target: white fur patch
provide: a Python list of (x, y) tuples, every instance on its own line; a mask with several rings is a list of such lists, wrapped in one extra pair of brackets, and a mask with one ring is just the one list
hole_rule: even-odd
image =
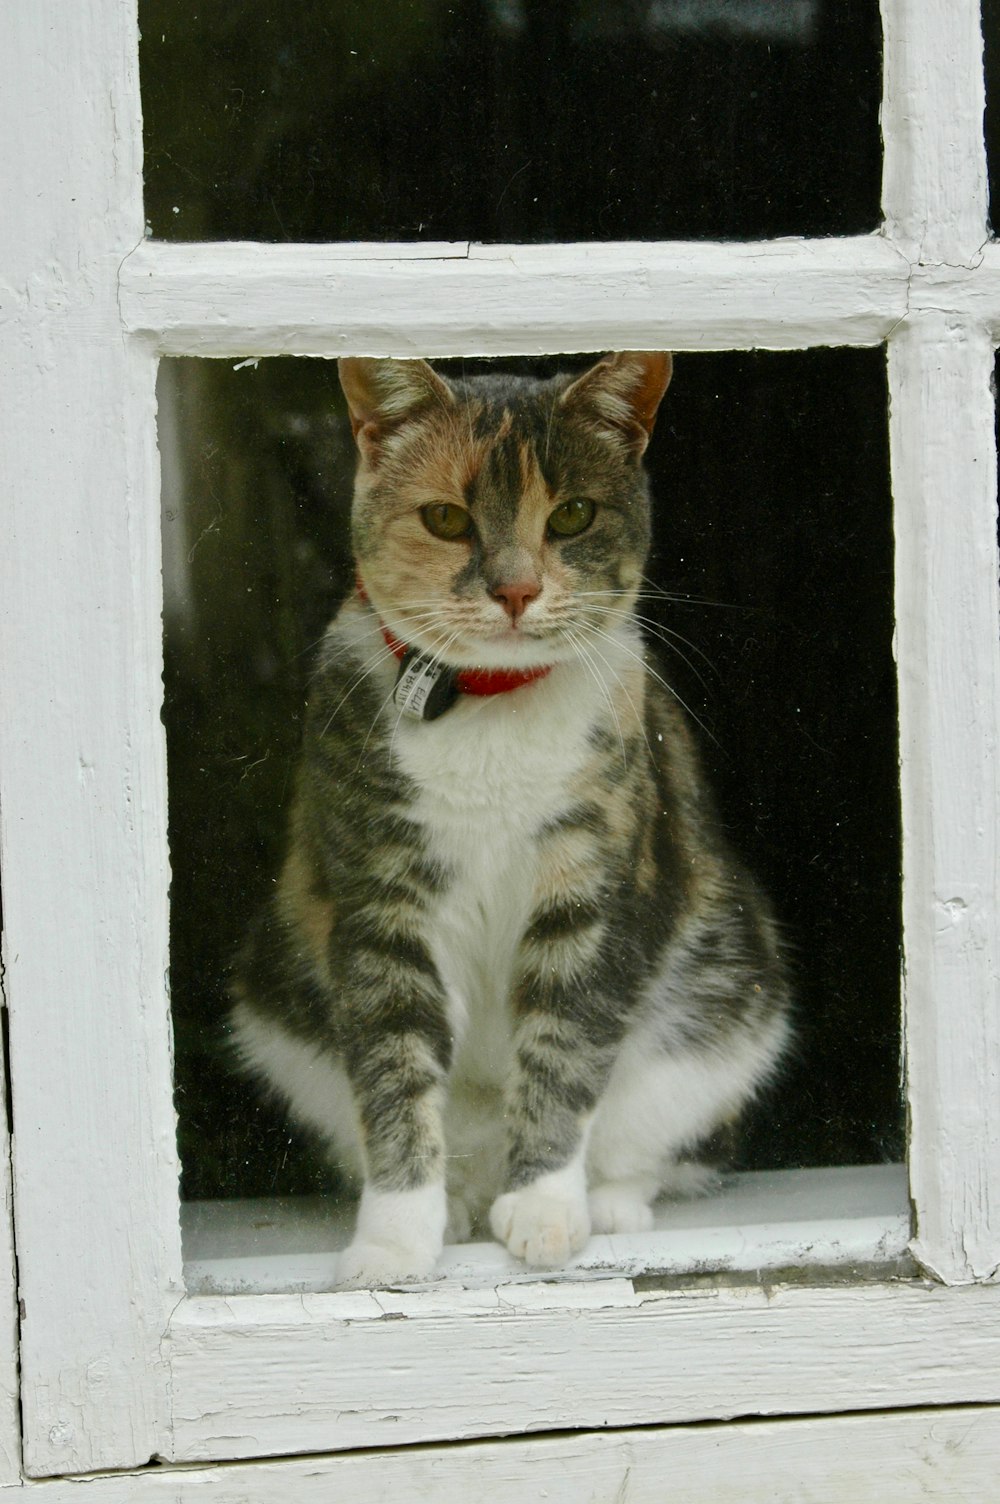
[(385, 1192), (366, 1185), (361, 1196), (354, 1238), (338, 1260), (337, 1283), (346, 1286), (383, 1285), (430, 1277), (442, 1248), (446, 1219), (446, 1200), (443, 1183), (435, 1182), (418, 1188), (395, 1192)]
[(362, 1170), (358, 1122), (353, 1095), (343, 1066), (327, 1054), (289, 1032), (274, 1020), (265, 1020), (244, 1003), (237, 1003), (231, 1014), (235, 1046), (244, 1068), (286, 1097), (298, 1122), (318, 1132), (327, 1143), (330, 1161), (353, 1177), (360, 1177)]
[(789, 1033), (786, 1021), (778, 1017), (756, 1035), (735, 1029), (724, 1052), (690, 1051), (666, 1055), (641, 1028), (627, 1038), (613, 1068), (609, 1084), (597, 1107), (588, 1157), (588, 1179), (593, 1186), (608, 1182), (644, 1182), (658, 1190), (677, 1189), (676, 1160), (728, 1117), (735, 1113), (769, 1077)]

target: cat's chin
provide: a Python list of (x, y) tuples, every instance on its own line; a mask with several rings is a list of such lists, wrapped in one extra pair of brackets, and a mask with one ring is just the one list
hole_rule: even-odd
[(486, 636), (472, 636), (450, 645), (445, 657), (450, 666), (459, 669), (483, 668), (496, 669), (532, 669), (572, 660), (576, 653), (561, 634), (535, 634), (518, 631), (506, 631)]
[(499, 640), (474, 642), (460, 652), (449, 652), (448, 660), (456, 669), (476, 668), (524, 670), (551, 666), (574, 656), (564, 643), (550, 639), (517, 639), (511, 636)]

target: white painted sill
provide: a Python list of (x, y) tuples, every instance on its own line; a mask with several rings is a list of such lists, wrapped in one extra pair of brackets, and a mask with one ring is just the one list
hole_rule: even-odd
[[(719, 1195), (693, 1201), (660, 1203), (651, 1232), (594, 1236), (576, 1259), (558, 1273), (528, 1270), (495, 1242), (467, 1243), (447, 1247), (439, 1263), (438, 1290), (447, 1282), (461, 1288), (646, 1275), (724, 1274), (814, 1268), (881, 1272), (905, 1256), (911, 1233), (906, 1166), (893, 1164), (744, 1174), (728, 1179)], [(335, 1252), (349, 1241), (354, 1205), (318, 1196), (314, 1197), (188, 1202), (181, 1207), (185, 1283), (189, 1295), (317, 1293), (330, 1289)]]

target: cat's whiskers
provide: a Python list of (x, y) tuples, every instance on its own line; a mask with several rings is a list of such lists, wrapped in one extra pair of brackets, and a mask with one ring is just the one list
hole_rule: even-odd
[(628, 592), (621, 588), (607, 587), (603, 589), (578, 592), (579, 595), (598, 596), (608, 596), (619, 599), (630, 593), (635, 600), (652, 600), (668, 602), (672, 604), (706, 606), (726, 610), (753, 612), (760, 608), (739, 603), (717, 601), (683, 592), (672, 592), (659, 587), (645, 576), (639, 576), (651, 588)]
[[(431, 655), (436, 660), (440, 654), (446, 652), (457, 640), (470, 633), (475, 634), (477, 625), (475, 621), (455, 621), (453, 612), (442, 613), (438, 619), (424, 624), (420, 629), (423, 640), (418, 644), (410, 643), (411, 646), (418, 646), (421, 653), (425, 656)], [(442, 647), (441, 638), (445, 639)]]
[(675, 629), (667, 627), (655, 619), (636, 612), (634, 616), (651, 634), (658, 637), (668, 647), (682, 656), (696, 674), (698, 673), (694, 666), (675, 645), (678, 642), (682, 643), (703, 660), (706, 666), (717, 678), (721, 678), (720, 672), (715, 664), (698, 644), (678, 633)]
[[(610, 692), (602, 676), (593, 661), (587, 649), (577, 638), (569, 627), (561, 629), (579, 659), (588, 670), (602, 693), (614, 722), (621, 749), (623, 769), (627, 770), (627, 756), (625, 740), (617, 710)], [(604, 661), (620, 685), (621, 680), (604, 657)]]
[(625, 652), (644, 668), (647, 673), (656, 680), (699, 726), (703, 732), (715, 745), (719, 745), (717, 740), (705, 724), (685, 702), (677, 692), (648, 662), (644, 656), (637, 653), (617, 638), (591, 623), (579, 622), (580, 628), (588, 633), (602, 637)]
[[(394, 697), (396, 686), (396, 678), (393, 683), (388, 693), (381, 702), (370, 724), (359, 754), (358, 760), (354, 768), (355, 773), (360, 767), (373, 732), (387, 707)], [(404, 711), (400, 709), (390, 738), (389, 755), (390, 763), (392, 757), (396, 733)], [(439, 661), (440, 655), (435, 655), (431, 661), (432, 665)], [(445, 645), (445, 651), (454, 639), (450, 637)], [(389, 650), (392, 657), (396, 656), (393, 651)]]
[(407, 612), (404, 608), (391, 624), (382, 623), (383, 630), (388, 630), (395, 640), (406, 647), (418, 647), (421, 652), (433, 651), (433, 644), (429, 648), (424, 642), (416, 643), (413, 639), (415, 635), (426, 635), (435, 633), (439, 627), (447, 631), (455, 628), (454, 613), (452, 609), (438, 600), (431, 609), (417, 612)]
[[(647, 736), (644, 717), (637, 708), (625, 681), (607, 657), (595, 644), (591, 643), (591, 649), (600, 658), (616, 681), (627, 699), (631, 708), (633, 715), (642, 735), (651, 759), (655, 757)], [(609, 641), (618, 642), (610, 634), (602, 633)]]
[(649, 589), (639, 592), (639, 598), (658, 599), (680, 604), (688, 604), (706, 606), (727, 610), (756, 611), (756, 607), (734, 602), (723, 602), (682, 592), (669, 592), (662, 588), (651, 578), (645, 575), (639, 577)]
[[(391, 658), (396, 657), (394, 649), (386, 645), (366, 660), (361, 670), (350, 682), (347, 689), (332, 711), (325, 724), (321, 735), (325, 735), (333, 723), (342, 707), (361, 684), (381, 665)], [(321, 663), (310, 677), (310, 682), (324, 669)], [(429, 617), (436, 613), (425, 613)]]
[(553, 399), (549, 406), (545, 437), (545, 454), (544, 456), (546, 465), (549, 459), (551, 434), (556, 407), (556, 399)]
[[(329, 623), (321, 635), (303, 648), (285, 660), (285, 667), (289, 666), (316, 649), (325, 639), (329, 630)], [(311, 684), (317, 675), (323, 671), (324, 666), (320, 658), (307, 677), (306, 683)]]
[(381, 701), (372, 719), (362, 745), (353, 770), (356, 774), (362, 765), (367, 747), (372, 735), (384, 712), (394, 696), (396, 685), (394, 680), (393, 684), (386, 696)]
[(683, 643), (702, 658), (713, 674), (720, 678), (717, 668), (699, 646), (652, 619), (635, 612), (628, 612), (591, 604), (586, 607), (586, 612), (599, 612), (606, 617), (610, 616), (620, 621), (630, 619), (641, 623), (646, 633), (662, 642), (666, 648), (681, 658), (705, 689), (708, 690), (708, 684), (704, 677), (688, 655), (676, 643)]
[(320, 736), (325, 735), (329, 730), (343, 706), (363, 681), (367, 678), (382, 664), (389, 658), (394, 656), (391, 649), (385, 646), (366, 660), (363, 668), (349, 684), (347, 689), (330, 714), (322, 729)]

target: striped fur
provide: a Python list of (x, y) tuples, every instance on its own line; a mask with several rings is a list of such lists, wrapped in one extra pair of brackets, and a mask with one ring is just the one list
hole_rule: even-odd
[[(238, 968), (232, 1024), (242, 1060), (327, 1140), (333, 1158), (364, 1181), (356, 1234), (336, 1273), (345, 1285), (425, 1277), (432, 1271), (450, 1215), (452, 1237), (488, 1226), (517, 1256), (553, 1267), (578, 1251), (591, 1231), (645, 1227), (656, 1194), (695, 1188), (701, 1175), (684, 1157), (742, 1106), (772, 1073), (788, 1039), (786, 987), (776, 934), (764, 898), (721, 839), (684, 718), (658, 678), (633, 616), (649, 539), (649, 502), (641, 457), (671, 371), (667, 355), (610, 356), (579, 378), (445, 380), (424, 363), (345, 359), (340, 370), (360, 451), (353, 540), (365, 594), (349, 598), (328, 630), (312, 685), (286, 861), (272, 900), (251, 929)], [(552, 665), (547, 677), (492, 698), (461, 698), (436, 721), (401, 719), (391, 699), (397, 666), (381, 627), (454, 667)], [(471, 514), (468, 537), (434, 537), (421, 510), (445, 502)], [(576, 536), (555, 536), (549, 519), (560, 505), (593, 502), (594, 520)]]

